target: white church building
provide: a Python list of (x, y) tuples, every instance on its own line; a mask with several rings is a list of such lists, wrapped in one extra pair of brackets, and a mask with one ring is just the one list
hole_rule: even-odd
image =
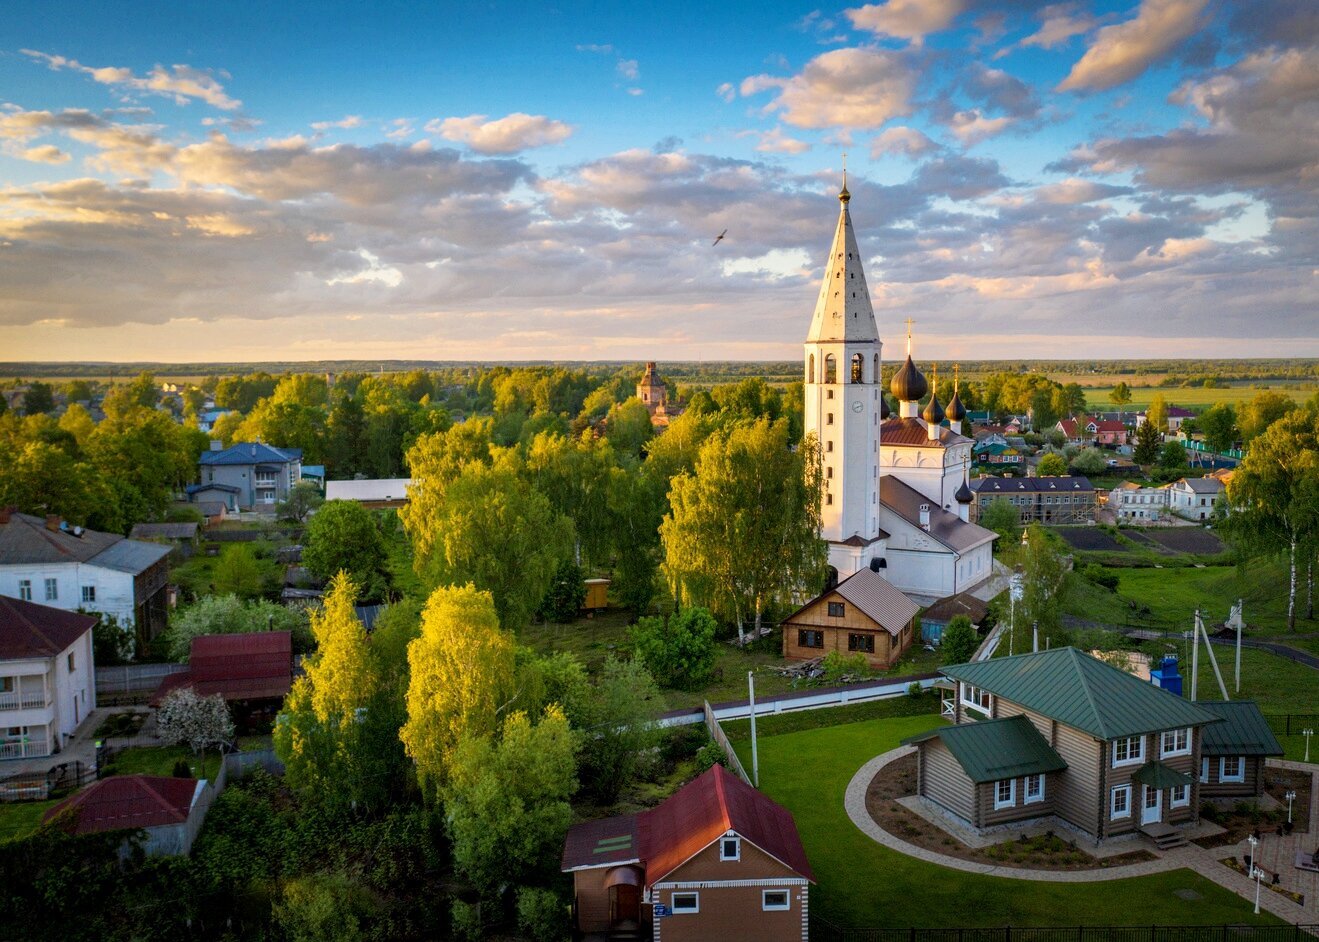
[(994, 532), (968, 522), (972, 493), (967, 485), (973, 440), (960, 434), (965, 412), (956, 391), (945, 410), (934, 393), (922, 412), (919, 404), (931, 388), (911, 358), (911, 337), (908, 329), (906, 361), (890, 383), (899, 414), (891, 415), (881, 389), (882, 347), (849, 210), (850, 195), (843, 181), (838, 222), (804, 350), (805, 429), (819, 441), (823, 461), (822, 534), (829, 546), (830, 587), (868, 566), (921, 604), (969, 590), (991, 577)]

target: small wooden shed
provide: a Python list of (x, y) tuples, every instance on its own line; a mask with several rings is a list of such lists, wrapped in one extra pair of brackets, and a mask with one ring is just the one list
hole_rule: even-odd
[(589, 611), (597, 611), (605, 609), (608, 605), (607, 595), (611, 580), (606, 578), (589, 578), (584, 580), (586, 594), (584, 608)]

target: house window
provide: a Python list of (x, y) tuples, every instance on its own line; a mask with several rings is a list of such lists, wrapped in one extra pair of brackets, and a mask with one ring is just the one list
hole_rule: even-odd
[(826, 453), (833, 453), (833, 442), (829, 440), (826, 444)]
[(740, 839), (735, 836), (721, 838), (720, 844), (720, 861), (735, 861), (740, 860)]
[(767, 911), (785, 911), (790, 909), (790, 895), (788, 890), (766, 890), (762, 892), (762, 910)]
[(834, 416), (831, 412), (826, 414), (826, 424), (830, 425), (834, 424)]
[(44, 592), (46, 601), (54, 601), (58, 600), (58, 584), (56, 578), (46, 578), (44, 581)]
[(94, 603), (96, 600), (96, 591), (94, 586), (83, 586), (81, 590), (81, 599), (83, 603)]
[(995, 782), (994, 804), (995, 810), (1015, 806), (1015, 779), (1006, 779)]
[(988, 716), (992, 709), (992, 696), (988, 691), (963, 683), (961, 687), (961, 702), (965, 706), (983, 713)]
[(69, 673), (73, 673), (76, 669), (75, 662), (75, 652), (70, 652), (67, 656), (67, 669)]
[(1113, 788), (1111, 793), (1110, 808), (1110, 816), (1113, 820), (1130, 817), (1131, 811), (1131, 785), (1126, 785)]
[(1039, 802), (1044, 799), (1044, 778), (1043, 774), (1035, 774), (1025, 776), (1024, 781), (1024, 800), (1027, 804)]
[(826, 494), (826, 498), (825, 502), (827, 506), (832, 506), (833, 502), (833, 494)]
[(1244, 763), (1241, 756), (1220, 758), (1220, 773), (1219, 778), (1221, 782), (1244, 782)]
[(1200, 775), (1200, 783), (1208, 783), (1210, 780), (1210, 759), (1206, 757), (1202, 759)]
[(1113, 741), (1113, 767), (1138, 763), (1144, 761), (1144, 736), (1139, 736), (1119, 738)]
[(699, 892), (675, 892), (671, 894), (670, 909), (675, 914), (692, 914), (699, 913)]
[(848, 651), (874, 654), (874, 635), (870, 634), (859, 634), (849, 633), (848, 638)]
[(829, 617), (845, 617), (845, 603), (839, 602), (828, 602), (827, 607)]
[(823, 633), (819, 630), (801, 629), (798, 633), (798, 643), (800, 647), (807, 648), (823, 648)]
[(1183, 728), (1163, 732), (1161, 736), (1161, 757), (1167, 757), (1185, 755), (1190, 754), (1190, 728)]
[(19, 599), (25, 601), (32, 601), (32, 585), (30, 580), (19, 580), (18, 586), (19, 590)]
[(1189, 785), (1179, 785), (1172, 788), (1170, 793), (1171, 797), (1170, 803), (1171, 807), (1175, 808), (1188, 806), (1190, 802), (1190, 792)]

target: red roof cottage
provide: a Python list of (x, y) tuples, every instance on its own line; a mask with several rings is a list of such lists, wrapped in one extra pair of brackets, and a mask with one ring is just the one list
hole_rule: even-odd
[(579, 823), (567, 833), (561, 869), (574, 875), (574, 907), (576, 926), (582, 933), (615, 939), (647, 937), (664, 942), (717, 939), (721, 942), (803, 940), (808, 938), (808, 891), (814, 879), (791, 814), (720, 766), (714, 766), (655, 808), (642, 813)]
[(282, 700), (291, 689), (292, 671), (291, 633), (287, 631), (198, 636), (192, 640), (188, 670), (165, 677), (153, 696), (152, 704), (157, 706), (167, 693), (180, 687), (191, 686), (200, 697), (220, 693), (226, 701)]
[(204, 780), (135, 774), (105, 778), (75, 793), (48, 810), (42, 819), (47, 822), (57, 821), (72, 834), (143, 830), (146, 836), (143, 848), (148, 854), (188, 854), (209, 804)]

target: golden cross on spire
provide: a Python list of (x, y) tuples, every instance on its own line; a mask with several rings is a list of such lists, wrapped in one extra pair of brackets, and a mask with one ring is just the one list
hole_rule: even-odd
[(909, 317), (906, 319), (907, 333), (907, 353), (909, 357), (911, 353), (912, 330), (913, 319)]
[(953, 368), (954, 372), (954, 386), (955, 394), (958, 390), (959, 382), (960, 363), (955, 363)]
[(932, 394), (937, 398), (937, 363), (932, 365), (932, 382), (931, 386)]
[(843, 203), (847, 203), (850, 199), (850, 194), (847, 188), (846, 179), (846, 154), (844, 151), (843, 156), (842, 186), (839, 194), (839, 198)]

